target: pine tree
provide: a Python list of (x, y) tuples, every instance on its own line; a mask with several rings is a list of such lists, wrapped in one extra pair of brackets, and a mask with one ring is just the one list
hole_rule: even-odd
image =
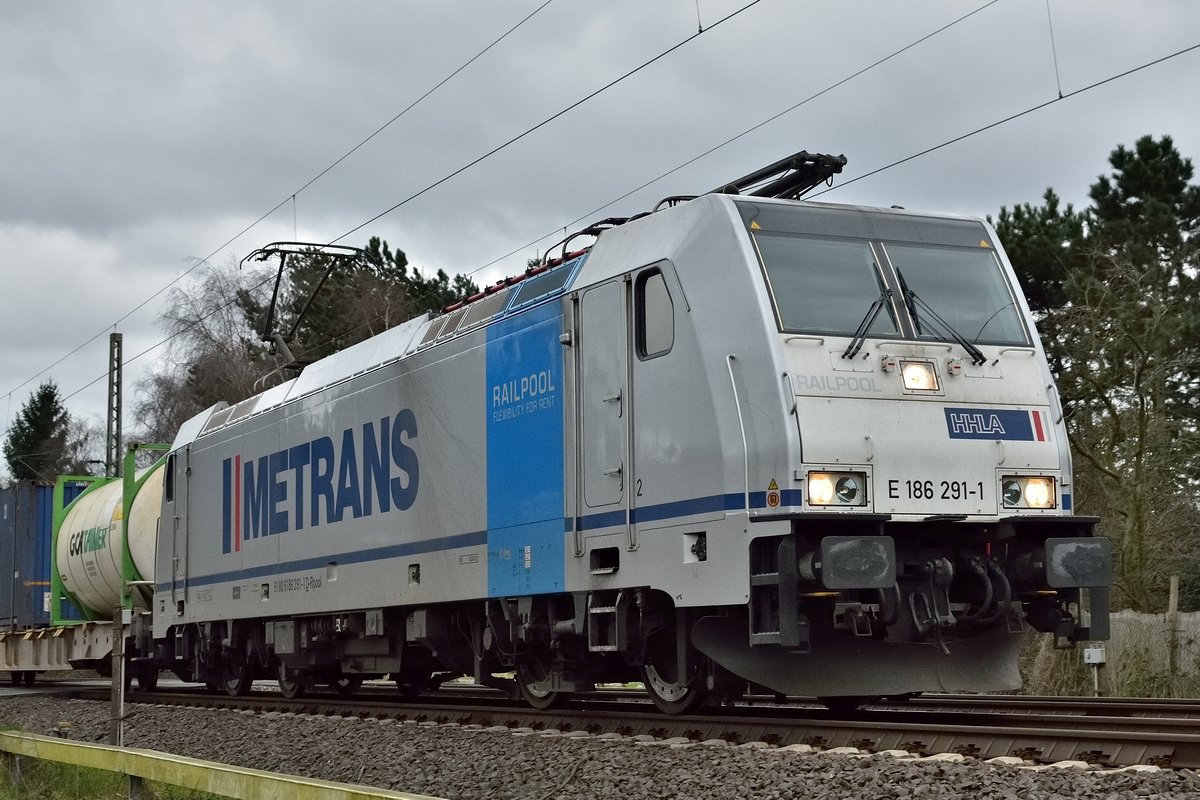
[(56, 383), (47, 380), (32, 394), (11, 426), (3, 448), (11, 475), (16, 479), (54, 480), (68, 450), (69, 416), (61, 401)]
[(1064, 406), (1074, 459), (1076, 511), (1101, 516), (1100, 530), (1114, 542), (1114, 585), (1116, 605), (1146, 612), (1163, 609), (1169, 574), (1180, 574), (1183, 607), (1200, 609), (1200, 511), (1195, 498), (1200, 479), (1200, 243), (1200, 186), (1192, 184), (1193, 164), (1176, 150), (1170, 137), (1145, 136), (1130, 149), (1120, 146), (1110, 155), (1111, 175), (1100, 176), (1090, 189), (1091, 206), (1080, 212), (1060, 209), (1057, 196), (1047, 189), (1042, 207), (1025, 205), (1001, 211), (996, 227), (1033, 309)]

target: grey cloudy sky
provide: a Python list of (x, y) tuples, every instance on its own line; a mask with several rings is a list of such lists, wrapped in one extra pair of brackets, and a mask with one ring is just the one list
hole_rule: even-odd
[[(274, 239), (333, 240), (684, 39), (742, 7), (750, 0), (553, 0), (510, 36), (295, 198), (294, 192), (545, 0), (409, 2), (43, 2), (0, 4), (0, 363), (0, 421), (5, 427), (40, 379), (50, 376), (70, 395), (105, 372), (108, 328), (204, 256), (225, 264)], [(372, 234), (386, 239), (423, 269), (468, 273), (528, 244), (522, 251), (475, 274), (480, 283), (518, 272), (528, 257), (591, 218), (644, 211), (665, 195), (702, 192), (800, 149), (845, 154), (849, 160), (842, 182), (1058, 96), (1046, 0), (999, 0), (946, 31), (613, 205), (609, 202), (984, 4), (976, 2), (849, 0), (833, 3), (762, 0), (613, 88), (343, 240), (361, 247)], [(1183, 154), (1200, 160), (1199, 49), (822, 196), (828, 201), (995, 215), (1001, 205), (1038, 201), (1047, 185), (1080, 206), (1113, 147), (1147, 134), (1172, 135)], [(1049, 0), (1063, 94), (1200, 43), (1200, 4), (1192, 0)], [(157, 343), (161, 295), (119, 323), (128, 358)], [(68, 400), (73, 414), (103, 417), (105, 388), (102, 380)], [(162, 352), (154, 351), (127, 366), (127, 391)], [(97, 339), (31, 383), (20, 385), (98, 333)], [(240, 231), (285, 199), (281, 209), (223, 248)]]

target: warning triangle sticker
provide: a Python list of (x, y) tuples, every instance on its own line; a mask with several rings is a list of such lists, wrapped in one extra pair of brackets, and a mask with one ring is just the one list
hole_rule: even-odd
[(750, 227), (753, 230), (761, 230), (761, 228), (757, 223), (757, 222), (752, 221)]
[(768, 491), (774, 491), (778, 490), (778, 486), (775, 480), (772, 479), (768, 487)]
[(981, 240), (980, 245), (981, 247), (988, 248), (989, 246), (986, 240)]

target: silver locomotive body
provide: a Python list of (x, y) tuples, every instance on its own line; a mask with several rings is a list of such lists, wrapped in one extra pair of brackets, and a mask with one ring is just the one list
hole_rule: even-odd
[(1069, 640), (1106, 637), (1109, 554), (1091, 519), (1072, 515), (1070, 457), (1054, 385), (1027, 307), (991, 226), (971, 218), (710, 194), (603, 231), (592, 249), (436, 318), (419, 318), (309, 367), (297, 378), (233, 407), (212, 408), (184, 426), (169, 457), (157, 555), (154, 636), (158, 661), (186, 677), (241, 691), (256, 677), (276, 677), (290, 689), (389, 674), (411, 692), (458, 673), (502, 687), (509, 672), (534, 705), (548, 705), (598, 681), (642, 679), (661, 708), (681, 712), (706, 696), (738, 694), (750, 682), (789, 695), (864, 697), (932, 690), (992, 691), (1017, 688), (1016, 652), (1026, 623)]

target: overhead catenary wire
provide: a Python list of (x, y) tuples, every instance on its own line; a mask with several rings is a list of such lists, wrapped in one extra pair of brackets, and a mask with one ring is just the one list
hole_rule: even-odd
[[(757, 4), (762, 0), (753, 0), (705, 28), (701, 25), (695, 33), (537, 124), (334, 239), (329, 244), (336, 243), (513, 144), (663, 58), (693, 40)], [(114, 323), (119, 324), (271, 215), (290, 200), (295, 211), (296, 195), (336, 166), (522, 25), (552, 1), (544, 3), (361, 142), (293, 193), (179, 276), (156, 292)], [(672, 169), (613, 200), (568, 224), (573, 224), (662, 179), (876, 67), (980, 12), (999, 0), (989, 2), (884, 57)], [(37, 374), (11, 390), (7, 395), (10, 399), (13, 393), (76, 353), (101, 336), (106, 328)], [(464, 274), (468, 277), (552, 235), (551, 233)], [(183, 333), (187, 329), (175, 333), (122, 363), (127, 364), (139, 359)], [(64, 400), (74, 396), (103, 379), (103, 374), (69, 395)]]
[(1059, 99), (1063, 97), (1061, 81), (1059, 70), (1052, 19), (1050, 5), (1050, 0), (1046, 0), (1046, 7), (1048, 24), (1056, 82)]
[(424, 188), (412, 194), (390, 207), (352, 228), (328, 243), (334, 244), (405, 205), (540, 129), (597, 96), (664, 58), (680, 48), (761, 2), (761, 0), (753, 0), (713, 23), (709, 27), (689, 36), (655, 56), (571, 104), (521, 133), (513, 137)]
[(882, 172), (992, 129), (1078, 95), (1199, 49), (1200, 42), (1170, 54), (1130, 69), (1041, 103), (930, 147), (850, 179), (811, 195), (816, 197), (878, 174)]
[(442, 80), (411, 103), (378, 129), (336, 161), (302, 186), (297, 192), (302, 191), (314, 183), (339, 164), (400, 118), (442, 86), (457, 75), (523, 25), (552, 2), (552, 0), (546, 0), (542, 4), (482, 50)]
[[(827, 189), (814, 193), (814, 197), (877, 174), (1009, 122), (1066, 99), (1073, 97), (1175, 58), (1200, 48), (1200, 43), (1191, 46), (1067, 93), (1061, 98), (1057, 98), (1038, 104), (1018, 113), (1009, 116), (903, 158)], [(128, 364), (144, 356), (175, 338), (199, 322), (196, 322), (149, 347), (124, 362)], [(65, 401), (106, 377), (106, 372), (64, 398)], [(504, 256), (489, 263), (494, 263), (508, 256)], [(484, 267), (480, 267), (467, 275), (473, 274)], [(235, 300), (221, 307), (229, 307)], [(521, 248), (509, 254), (518, 253)]]
[[(659, 54), (605, 85), (594, 91), (567, 107), (522, 133), (514, 137), (418, 192), (408, 197), (391, 207), (327, 243), (334, 244), (338, 242), (371, 223), (394, 211), (407, 203), (467, 170), (525, 137), (607, 90), (620, 83), (629, 77), (663, 58), (693, 40), (753, 6), (758, 4), (762, 0), (753, 0), (727, 15), (711, 25), (706, 29), (693, 34)], [(198, 262), (186, 272), (164, 287), (141, 303), (134, 309), (118, 320), (118, 324), (165, 291), (203, 263), (207, 261), (253, 227), (261, 222), (289, 201), (290, 196), (282, 201), (269, 211), (211, 253), (210, 255)], [(49, 370), (86, 346), (103, 334), (102, 331), (47, 368), (10, 391), (10, 395)], [(156, 349), (182, 333), (181, 331), (159, 342), (147, 350), (122, 363), (128, 364), (144, 355), (148, 352)], [(93, 380), (67, 397), (71, 397), (101, 380), (103, 376)], [(551, 1), (547, 1), (532, 13), (536, 13)], [(405, 109), (402, 113), (392, 120), (397, 119), (409, 109)], [(505, 36), (525, 21), (517, 25), (503, 36)], [(304, 186), (306, 187), (316, 180), (315, 178)], [(326, 172), (338, 163), (329, 167), (324, 171)], [(377, 130), (368, 140), (379, 132)], [(526, 20), (534, 15), (530, 14)], [(355, 149), (361, 147), (361, 143)], [(344, 160), (345, 155), (339, 161)]]
[(290, 201), (293, 205), (294, 219), (294, 229), (296, 225), (295, 210), (296, 195), (302, 192), (353, 154), (442, 86), (493, 48), (550, 4), (551, 0), (547, 0), (411, 103), (381, 126), (288, 196), (216, 248), (206, 257), (197, 260), (186, 270), (106, 327), (43, 369), (8, 391), (5, 396), (11, 400), (13, 394), (73, 356), (143, 308), (276, 212)]
[[(156, 350), (200, 324), (204, 319), (199, 317), (161, 340), (123, 361), (121, 366), (126, 366)], [(109, 373), (105, 372), (62, 398), (63, 402), (75, 396), (108, 377)], [(225, 303), (210, 311), (209, 316), (229, 308), (241, 300), (238, 292), (235, 296)], [(252, 291), (260, 288), (274, 280), (274, 275), (270, 275), (255, 285), (249, 287), (247, 291)]]
[[(919, 44), (995, 4), (999, 0), (991, 0), (978, 8), (858, 71), (694, 157), (676, 167), (606, 203), (568, 223), (568, 227), (592, 217), (614, 204), (645, 188), (797, 108)], [(835, 186), (809, 195), (815, 197), (878, 173), (1031, 113), (1059, 101), (1064, 100), (1200, 48), (1197, 44), (1081, 88), (942, 143), (860, 176), (841, 182)], [(462, 275), (469, 277), (526, 249), (558, 233), (562, 229), (557, 226), (554, 230), (512, 250)]]
[[(422, 189), (326, 243), (332, 245), (340, 241), (483, 161), (496, 154), (651, 65), (699, 37), (761, 2), (763, 0), (752, 0), (713, 23), (707, 28), (690, 35), (679, 42), (533, 126)], [(219, 252), (291, 199), (289, 196), (233, 238), (188, 270), (189, 273)], [(168, 342), (184, 331), (179, 331), (145, 350), (122, 363), (127, 364)], [(103, 334), (98, 334), (45, 370), (9, 392), (14, 392)], [(185, 276), (181, 275), (150, 298), (137, 307), (140, 308)], [(102, 375), (66, 397), (71, 397), (102, 380)], [(119, 321), (128, 317), (132, 311)]]
[(966, 20), (1000, 1), (990, 0), (981, 6), (900, 48), (800, 101), (691, 158), (673, 168), (609, 201), (587, 213), (579, 216), (570, 222), (511, 250), (462, 275), (469, 277), (474, 275), (555, 235), (561, 230), (564, 237), (570, 227), (595, 216), (610, 206), (655, 183), (791, 112), (813, 100), (839, 87)]
[[(1040, 110), (1061, 101), (1066, 100), (1154, 66), (1161, 64), (1200, 48), (1200, 43), (1198, 43), (1145, 63), (1117, 74), (1064, 94), (1059, 97), (1037, 104), (1015, 114), (1010, 115), (998, 120), (915, 153), (866, 173), (840, 183), (835, 187), (815, 193), (812, 197), (820, 196), (836, 189), (878, 174), (885, 171), (953, 144), (964, 140)], [(823, 93), (858, 75), (874, 66), (887, 60), (953, 25), (995, 3), (998, 0), (993, 0), (978, 9), (924, 37), (869, 66), (849, 77), (827, 88), (813, 97)], [(141, 358), (185, 332), (186, 329), (176, 332), (123, 362), (128, 364)], [(518, 252), (537, 242), (549, 237), (560, 229), (556, 226), (555, 231), (539, 238), (530, 243), (465, 274), (469, 276)], [(717, 146), (718, 148), (735, 140), (755, 129), (802, 105), (813, 98), (805, 98), (807, 99), (757, 125)], [(414, 197), (410, 197), (342, 235), (330, 243), (334, 243), (356, 231), (399, 207)], [(560, 112), (548, 120), (529, 130), (491, 152), (497, 152), (502, 148), (542, 126), (554, 118), (560, 116), (580, 104), (576, 103)], [(489, 154), (476, 160), (421, 192), (423, 193), (477, 163)], [(99, 376), (70, 394), (64, 400), (74, 396), (85, 389), (104, 379), (107, 374)], [(747, 8), (756, 4), (759, 0), (753, 2), (739, 9), (711, 26), (708, 30)], [(599, 208), (602, 209), (639, 190), (635, 189)], [(615, 84), (632, 73), (631, 72), (611, 83), (589, 96), (594, 96), (604, 89)], [(691, 159), (673, 170), (663, 174), (663, 178), (697, 159)], [(675, 46), (671, 50), (676, 49), (700, 34), (694, 34)], [(637, 68), (638, 70), (662, 57), (661, 55)], [(696, 158), (701, 158), (710, 150)], [(654, 182), (650, 181), (641, 188)]]
[[(605, 209), (723, 148), (812, 101), (849, 82), (979, 13), (989, 7), (996, 4), (1000, 0), (990, 0), (979, 7), (860, 69), (796, 103), (729, 138), (650, 180), (626, 192), (620, 196), (577, 218), (567, 225), (571, 226), (596, 215)], [(525, 247), (554, 235), (550, 232)]]

